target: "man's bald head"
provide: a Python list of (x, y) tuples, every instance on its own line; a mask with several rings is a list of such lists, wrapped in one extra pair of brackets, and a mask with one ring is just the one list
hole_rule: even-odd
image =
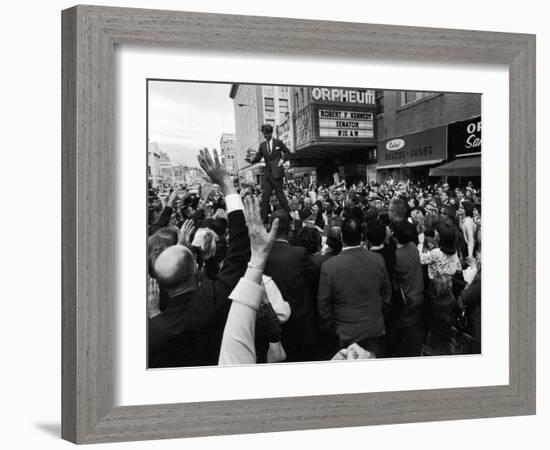
[(174, 288), (189, 284), (190, 283), (195, 284), (195, 273), (196, 269), (195, 260), (192, 252), (187, 247), (180, 245), (174, 245), (167, 248), (159, 254), (154, 264), (154, 269), (159, 285), (168, 288)]

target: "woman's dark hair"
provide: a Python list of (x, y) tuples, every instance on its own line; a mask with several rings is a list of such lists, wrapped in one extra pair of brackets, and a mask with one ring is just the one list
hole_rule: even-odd
[(321, 237), (319, 233), (316, 228), (306, 226), (300, 230), (298, 237), (298, 244), (306, 249), (306, 254), (309, 255), (313, 254), (319, 251), (321, 247)]
[(316, 226), (323, 230), (325, 226), (325, 222), (323, 216), (323, 206), (322, 201), (318, 200), (312, 205), (317, 205), (319, 209), (319, 210), (316, 214), (314, 224)]
[(463, 207), (465, 211), (465, 215), (468, 217), (473, 217), (474, 204), (471, 202), (467, 201), (463, 201), (462, 203), (462, 207)]
[(456, 245), (457, 244), (456, 227), (453, 222), (449, 220), (445, 220), (438, 225), (439, 241), (440, 250), (447, 255), (451, 255), (455, 254), (457, 250)]
[(440, 221), (439, 216), (438, 216), (434, 214), (429, 214), (425, 216), (424, 223), (424, 232), (425, 236), (433, 238), (435, 235), (435, 231), (436, 231)]

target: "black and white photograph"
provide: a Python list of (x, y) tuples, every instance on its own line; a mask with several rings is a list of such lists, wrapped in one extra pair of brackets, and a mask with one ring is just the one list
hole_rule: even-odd
[(481, 354), (481, 195), (481, 93), (421, 92), (325, 86), (291, 86), (148, 79), (147, 84), (147, 228), (147, 262), (148, 368), (288, 363), (471, 354)]

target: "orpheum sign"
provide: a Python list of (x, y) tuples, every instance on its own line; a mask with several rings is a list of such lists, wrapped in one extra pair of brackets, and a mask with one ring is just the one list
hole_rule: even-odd
[(313, 101), (320, 101), (337, 102), (368, 105), (375, 105), (375, 90), (353, 89), (329, 88), (324, 88), (317, 87), (312, 89), (311, 93)]

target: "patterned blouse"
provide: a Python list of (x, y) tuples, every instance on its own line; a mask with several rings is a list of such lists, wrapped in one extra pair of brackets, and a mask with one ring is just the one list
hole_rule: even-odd
[(425, 252), (420, 251), (420, 260), (422, 265), (428, 265), (428, 275), (430, 279), (434, 278), (436, 274), (444, 274), (452, 276), (458, 271), (462, 270), (460, 261), (456, 252), (452, 255), (448, 255), (444, 253), (438, 248)]

